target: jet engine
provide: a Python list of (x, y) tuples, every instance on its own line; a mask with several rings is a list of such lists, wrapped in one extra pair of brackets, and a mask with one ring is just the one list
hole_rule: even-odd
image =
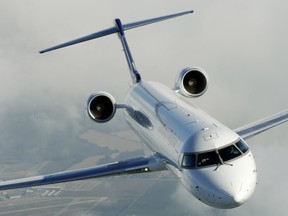
[(206, 73), (203, 69), (195, 67), (191, 68), (186, 68), (180, 72), (176, 80), (175, 86), (175, 90), (179, 92), (182, 95), (186, 97), (198, 97), (205, 93), (208, 87), (208, 77)]
[(90, 96), (87, 102), (87, 112), (90, 118), (95, 121), (101, 123), (107, 122), (108, 121), (112, 119), (115, 114), (116, 110), (116, 102), (112, 95), (109, 94), (105, 92), (99, 92)]

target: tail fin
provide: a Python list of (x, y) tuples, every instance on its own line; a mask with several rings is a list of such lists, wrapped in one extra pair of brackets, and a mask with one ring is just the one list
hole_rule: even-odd
[[(65, 47), (83, 42), (101, 37), (109, 35), (114, 33), (118, 33), (119, 31), (120, 30), (116, 27), (112, 27), (89, 35), (70, 41), (50, 48), (39, 51), (40, 54), (44, 53)], [(123, 29), (124, 31), (139, 27), (150, 24), (162, 21), (168, 19), (174, 18), (180, 16), (188, 14), (193, 13), (193, 11), (187, 11), (185, 12), (180, 13), (164, 16), (160, 17), (146, 20), (135, 22), (127, 24), (123, 24)]]

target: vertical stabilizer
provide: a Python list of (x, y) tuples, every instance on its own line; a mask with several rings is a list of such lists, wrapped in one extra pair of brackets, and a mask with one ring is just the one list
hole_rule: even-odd
[(132, 80), (134, 84), (140, 82), (141, 80), (141, 76), (138, 72), (134, 61), (128, 45), (125, 35), (124, 31), (123, 26), (120, 19), (115, 19), (115, 26), (116, 26), (118, 30), (118, 34), (120, 39), (126, 56), (127, 62), (129, 67)]

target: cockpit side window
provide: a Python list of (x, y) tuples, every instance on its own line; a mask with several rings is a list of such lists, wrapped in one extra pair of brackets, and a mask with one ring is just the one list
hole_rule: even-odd
[(202, 153), (198, 154), (197, 161), (197, 166), (200, 167), (213, 165), (221, 163), (219, 157), (216, 152), (217, 151), (209, 151), (211, 152)]
[(249, 147), (245, 144), (246, 143), (241, 140), (239, 140), (236, 144), (236, 146), (240, 149), (242, 153), (246, 153), (247, 152), (249, 148), (247, 148)]
[(194, 154), (187, 154), (183, 156), (182, 166), (186, 168), (195, 168), (196, 166), (196, 155)]

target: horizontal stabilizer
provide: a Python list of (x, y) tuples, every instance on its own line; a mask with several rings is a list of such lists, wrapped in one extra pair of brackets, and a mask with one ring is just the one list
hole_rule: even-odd
[(117, 31), (116, 27), (113, 27), (102, 31), (91, 34), (77, 39), (64, 43), (50, 48), (39, 51), (40, 54), (44, 53), (58, 49), (62, 48), (76, 44), (87, 41), (97, 38), (112, 34), (117, 32)]
[[(109, 35), (114, 33), (118, 33), (118, 28), (114, 27), (113, 27), (106, 29), (89, 35), (70, 41), (50, 48), (39, 51), (40, 54), (45, 53), (54, 50), (66, 47), (72, 45), (87, 41), (101, 37)], [(124, 31), (139, 27), (150, 24), (158, 22), (169, 19), (188, 14), (193, 13), (193, 11), (187, 11), (185, 12), (180, 13), (164, 16), (161, 17), (145, 20), (122, 25), (124, 26), (123, 27)]]

